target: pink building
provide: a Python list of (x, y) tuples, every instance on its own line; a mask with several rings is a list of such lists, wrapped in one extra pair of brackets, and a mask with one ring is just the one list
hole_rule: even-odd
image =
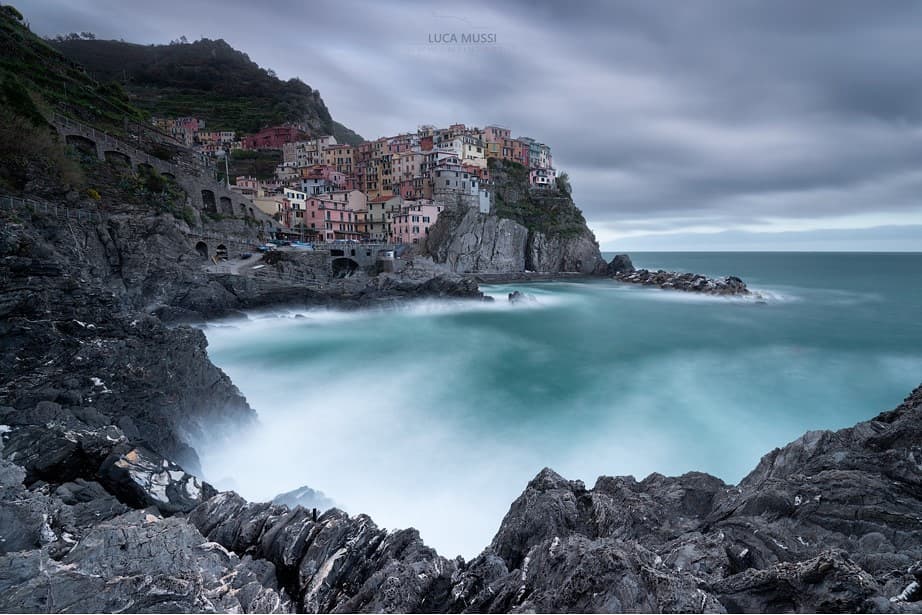
[(275, 149), (282, 149), (285, 144), (303, 140), (306, 136), (298, 127), (291, 125), (283, 125), (265, 128), (254, 135), (250, 135), (244, 138), (244, 148), (250, 150)]
[(347, 190), (351, 189), (354, 183), (354, 179), (339, 171), (335, 167), (327, 165), (313, 165), (309, 167), (304, 167), (300, 169), (300, 182), (301, 190), (310, 194), (315, 195), (337, 191)]
[(435, 223), (439, 215), (443, 210), (443, 206), (424, 201), (406, 201), (399, 211), (391, 214), (390, 227), (390, 242), (400, 244), (418, 244), (424, 242), (429, 232), (430, 227)]
[(529, 175), (529, 181), (532, 186), (544, 188), (550, 188), (556, 185), (556, 173), (554, 169), (531, 169)]

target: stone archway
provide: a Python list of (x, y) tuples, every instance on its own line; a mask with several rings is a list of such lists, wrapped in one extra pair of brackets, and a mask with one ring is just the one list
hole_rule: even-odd
[(217, 245), (215, 253), (216, 258), (220, 260), (228, 260), (228, 251), (226, 245), (222, 243)]
[(152, 174), (155, 170), (153, 166), (147, 163), (142, 163), (137, 164), (137, 170), (139, 174)]
[(114, 166), (125, 167), (131, 167), (131, 158), (126, 154), (122, 152), (114, 150), (104, 151), (104, 160)]
[(217, 206), (215, 198), (215, 194), (212, 190), (204, 189), (201, 192), (203, 207), (205, 211), (209, 213), (216, 214), (217, 212)]
[(199, 255), (206, 259), (208, 258), (208, 248), (207, 244), (203, 241), (199, 241), (195, 246), (195, 248)]
[(88, 138), (81, 135), (66, 135), (65, 140), (66, 144), (72, 147), (81, 154), (90, 155), (94, 157), (98, 157), (98, 154), (96, 142)]
[(332, 277), (335, 279), (348, 277), (354, 274), (359, 269), (359, 263), (351, 258), (342, 257), (338, 258), (334, 258), (331, 263)]
[(234, 215), (232, 203), (230, 198), (226, 196), (221, 196), (219, 200), (220, 202), (220, 212), (223, 214), (230, 215)]

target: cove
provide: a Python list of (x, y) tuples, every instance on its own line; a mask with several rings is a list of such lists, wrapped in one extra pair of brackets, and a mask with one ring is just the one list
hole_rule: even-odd
[[(261, 425), (237, 436), (234, 446), (197, 442), (206, 478), (222, 489), (234, 489), (250, 500), (264, 500), (303, 485), (320, 490), (351, 514), (366, 513), (385, 528), (415, 527), (441, 554), (473, 556), (488, 544), (510, 504), (537, 472), (547, 465), (568, 478), (594, 483), (598, 475), (708, 472), (735, 483), (754, 467), (761, 455), (808, 430), (845, 427), (896, 405), (917, 383), (922, 366), (922, 288), (909, 282), (922, 268), (922, 254), (656, 254), (632, 254), (638, 267), (739, 275), (768, 301), (706, 297), (602, 281), (485, 286), (495, 303), (423, 301), (392, 309), (349, 312), (281, 310), (250, 315), (250, 319), (206, 327), (210, 358), (227, 372), (260, 416)], [(504, 297), (514, 289), (536, 296), (534, 303), (510, 305)]]

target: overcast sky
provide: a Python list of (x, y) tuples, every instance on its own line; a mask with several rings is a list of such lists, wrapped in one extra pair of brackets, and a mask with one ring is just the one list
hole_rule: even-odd
[[(570, 173), (576, 200), (605, 249), (817, 249), (922, 250), (922, 2), (695, 1), (570, 2), (379, 2), (275, 0), (266, 2), (171, 0), (136, 2), (129, 0), (19, 0), (16, 4), (40, 35), (92, 30), (98, 37), (159, 44), (181, 36), (222, 38), (283, 78), (298, 76), (320, 92), (334, 118), (370, 139), (415, 129), (420, 124), (499, 124), (552, 145), (556, 168)], [(466, 47), (459, 41), (463, 34), (495, 35), (496, 42)], [(445, 34), (455, 34), (460, 44), (429, 42)]]

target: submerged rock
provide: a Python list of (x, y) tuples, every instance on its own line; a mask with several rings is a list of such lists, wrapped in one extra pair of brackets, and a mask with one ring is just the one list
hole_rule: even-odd
[(532, 295), (518, 291), (514, 291), (508, 294), (508, 301), (513, 304), (522, 303), (536, 303), (537, 299)]

